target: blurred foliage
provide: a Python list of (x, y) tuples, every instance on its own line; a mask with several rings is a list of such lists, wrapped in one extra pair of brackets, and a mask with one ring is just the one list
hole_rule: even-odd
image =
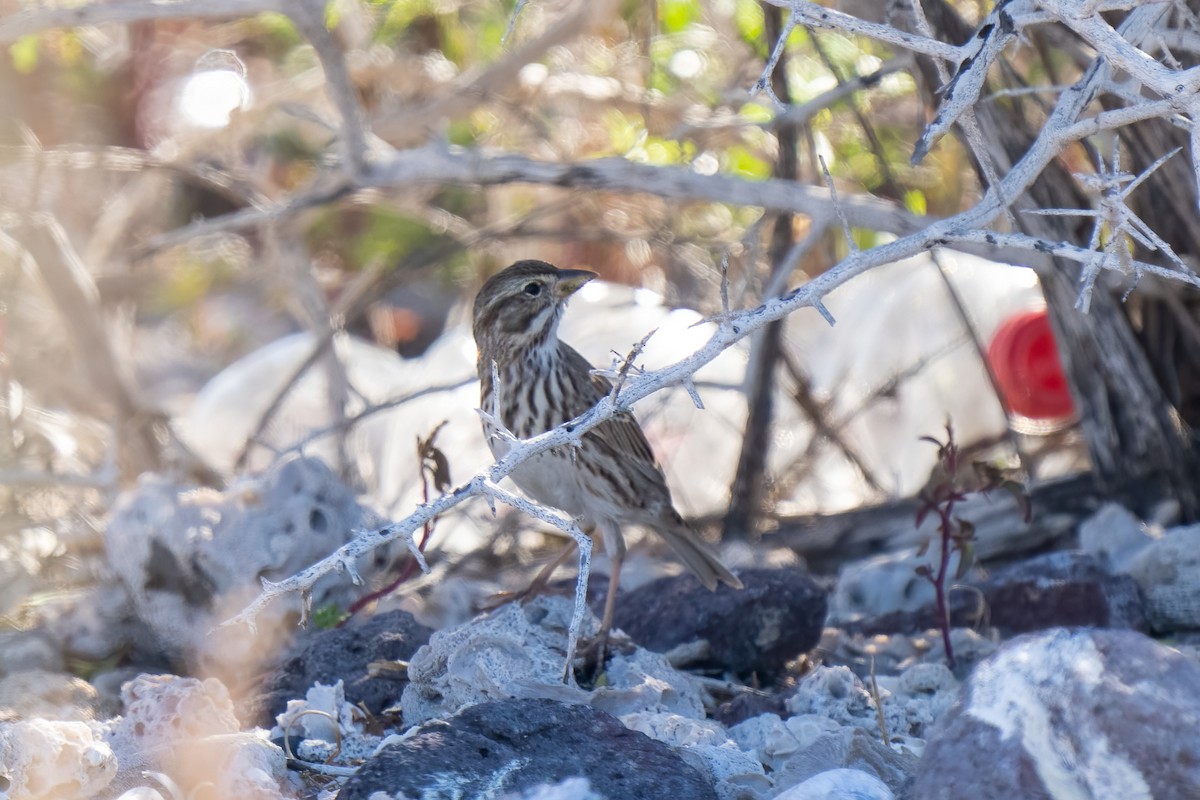
[[(48, 31), (15, 40), (0, 63), (0, 181), (0, 213), (21, 216), (32, 208), (53, 211), (96, 281), (106, 310), (143, 321), (168, 322), (195, 336), (188, 344), (211, 369), (285, 331), (303, 327), (367, 275), (387, 277), (366, 289), (371, 303), (406, 285), (469, 293), (482, 273), (521, 256), (590, 265), (611, 279), (649, 286), (706, 313), (720, 308), (717, 264), (728, 253), (734, 303), (752, 302), (766, 281), (769, 222), (760, 208), (610, 191), (587, 192), (504, 180), (490, 186), (406, 184), (344, 190), (341, 114), (328, 92), (318, 51), (288, 15), (272, 12), (225, 20), (177, 19)], [(581, 11), (566, 0), (527, 3), (514, 21), (515, 0), (333, 0), (324, 21), (342, 52), (367, 135), (380, 152), (431, 145), (578, 163), (608, 157), (759, 182), (774, 175), (779, 158), (780, 110), (769, 96), (752, 92), (775, 45), (767, 36), (770, 9), (757, 0), (668, 0), (613, 3), (614, 14), (580, 35), (563, 36), (512, 73), (494, 73), (498, 65)], [(807, 119), (796, 140), (800, 182), (823, 186), (823, 160), (843, 195), (870, 192), (889, 198), (916, 214), (946, 215), (966, 206), (976, 188), (969, 162), (949, 137), (916, 169), (907, 162), (925, 113), (909, 69), (894, 69), (868, 88), (839, 100)], [(887, 46), (829, 31), (794, 29), (781, 62), (791, 103), (808, 102), (858, 76), (870, 75), (896, 55)], [(249, 99), (226, 119), (195, 96), (193, 78), (214, 69), (233, 74)], [(847, 248), (838, 230), (802, 264), (809, 275), (828, 268)], [(416, 268), (421, 254), (456, 241), (460, 249)], [(854, 230), (859, 248), (877, 242), (875, 231)], [(270, 208), (289, 210), (252, 223), (243, 220)], [(362, 333), (367, 311), (343, 324)], [(34, 332), (12, 331), (12, 348)]]

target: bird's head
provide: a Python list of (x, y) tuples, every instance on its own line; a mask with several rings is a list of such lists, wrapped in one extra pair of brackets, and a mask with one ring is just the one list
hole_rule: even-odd
[(563, 270), (543, 261), (522, 260), (491, 277), (480, 290), (475, 300), (473, 314), (473, 331), (479, 351), (494, 358), (554, 345), (557, 338), (557, 327), (568, 298), (587, 282), (597, 277), (595, 273), (585, 270)]

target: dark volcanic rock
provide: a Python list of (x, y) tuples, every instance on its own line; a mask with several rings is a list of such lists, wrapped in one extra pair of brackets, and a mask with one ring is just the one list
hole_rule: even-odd
[(345, 683), (345, 697), (351, 703), (361, 703), (374, 715), (397, 703), (408, 680), (398, 677), (368, 676), (368, 663), (375, 661), (409, 661), (420, 646), (428, 643), (432, 630), (418, 623), (408, 612), (396, 610), (353, 621), (345, 627), (317, 632), (301, 640), (265, 684), (265, 695), (259, 703), (258, 723), (266, 727), (273, 725), (275, 715), (283, 712), (289, 699), (303, 699), (309, 688), (318, 682), (331, 685), (341, 678)]
[(1125, 630), (1059, 629), (1015, 638), (978, 667), (964, 688), (962, 699), (937, 723), (920, 763), (909, 796), (923, 800), (1012, 800), (1049, 800), (1062, 797), (1181, 798), (1200, 796), (1200, 664), (1140, 634)]
[[(1064, 551), (1042, 555), (996, 571), (978, 587), (985, 605), (980, 602), (980, 594), (964, 591), (950, 592), (952, 626), (973, 628), (982, 620), (1007, 636), (1057, 627), (1088, 626), (1146, 631), (1147, 624), (1142, 597), (1135, 579), (1125, 574), (1109, 574), (1096, 556), (1082, 552)], [(868, 635), (918, 632), (939, 626), (936, 608), (930, 605), (917, 611), (899, 611), (848, 623), (843, 626), (846, 631)]]
[(1109, 574), (1097, 557), (1080, 552), (1065, 551), (1047, 554), (995, 572), (983, 588), (989, 605), (990, 621), (1005, 636), (1056, 627), (1089, 626), (1147, 631), (1147, 621), (1137, 583), (1128, 574)]
[(710, 592), (691, 574), (659, 579), (621, 596), (616, 608), (614, 624), (647, 649), (664, 653), (679, 645), (702, 640), (709, 643), (708, 655), (703, 664), (742, 674), (753, 672), (769, 674), (780, 670), (787, 662), (809, 651), (819, 642), (827, 610), (826, 592), (805, 572), (794, 569), (749, 569), (738, 572), (745, 587), (738, 591), (723, 585)]
[(454, 798), (497, 797), (582, 775), (597, 793), (610, 798), (716, 800), (715, 791), (695, 769), (685, 763), (669, 746), (628, 728), (611, 715), (588, 706), (566, 704), (550, 700), (506, 700), (471, 706), (446, 722), (428, 722), (412, 736), (386, 749), (363, 765), (340, 792), (338, 800), (368, 800), (374, 792), (436, 800)]
[(727, 727), (731, 727), (753, 717), (768, 713), (772, 713), (782, 717), (787, 715), (785, 698), (778, 694), (763, 695), (756, 693), (742, 693), (719, 705), (713, 715), (714, 720)]

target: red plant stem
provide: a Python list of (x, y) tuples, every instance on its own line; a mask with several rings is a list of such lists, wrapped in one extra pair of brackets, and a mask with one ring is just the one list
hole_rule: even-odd
[[(367, 594), (352, 603), (347, 612), (347, 617), (336, 627), (341, 627), (363, 608), (388, 595), (413, 577), (418, 570), (418, 564), (415, 558), (408, 555), (396, 579), (382, 588)], [(439, 518), (435, 517), (424, 523), (421, 537), (417, 545), (419, 551), (423, 553), (432, 533), (433, 527)], [(428, 476), (422, 470), (423, 497), (426, 504), (430, 502), (430, 497)]]
[(952, 512), (956, 499), (952, 498), (938, 508), (940, 519), (941, 549), (939, 567), (936, 578), (932, 579), (940, 621), (944, 648), (949, 668), (953, 670), (956, 666), (950, 635), (951, 618), (945, 590), (945, 582), (949, 566), (951, 550), (951, 534), (953, 529)]

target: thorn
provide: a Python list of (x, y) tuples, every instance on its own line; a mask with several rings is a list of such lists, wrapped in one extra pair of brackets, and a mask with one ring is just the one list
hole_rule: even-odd
[(819, 300), (814, 300), (812, 305), (814, 309), (818, 311), (831, 327), (836, 326), (836, 320), (834, 317), (824, 304)]

